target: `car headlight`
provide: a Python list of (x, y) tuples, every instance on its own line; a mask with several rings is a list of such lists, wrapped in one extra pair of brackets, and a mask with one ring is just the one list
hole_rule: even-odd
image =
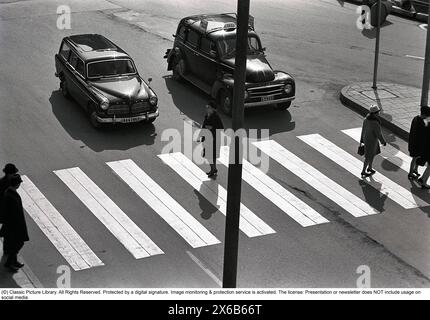
[(290, 94), (292, 92), (293, 88), (294, 87), (290, 84), (286, 84), (284, 88), (284, 90), (286, 94)]
[(156, 106), (158, 102), (158, 98), (156, 96), (152, 96), (149, 100), (149, 101), (152, 106)]
[(244, 93), (244, 98), (245, 100), (248, 99), (249, 95), (249, 93), (246, 89)]
[(103, 110), (107, 110), (109, 107), (109, 100), (107, 98), (103, 97), (102, 98), (100, 104), (100, 108)]

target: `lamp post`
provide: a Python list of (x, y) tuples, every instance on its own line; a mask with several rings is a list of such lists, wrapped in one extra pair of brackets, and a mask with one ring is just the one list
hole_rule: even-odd
[[(236, 288), (239, 239), (239, 230), (242, 176), (242, 162), (240, 148), (241, 142), (238, 135), (235, 135), (235, 139), (230, 148), (230, 159), (234, 159), (234, 163), (230, 162), (228, 170), (227, 207), (225, 234), (224, 259), (223, 274), (223, 288)], [(232, 118), (232, 127), (235, 132), (243, 127), (244, 119), (244, 98), (246, 74), (247, 44), (249, 17), (250, 0), (237, 0), (237, 23), (236, 46), (233, 99)]]
[(428, 106), (428, 95), (429, 87), (430, 65), (430, 34), (428, 28), (429, 30), (430, 20), (430, 3), (429, 5), (428, 17), (427, 32), (426, 44), (425, 57), (424, 65), (423, 80), (422, 85), (421, 106), (423, 106), (421, 107)]
[(383, 0), (378, 0), (377, 7), (377, 21), (376, 42), (375, 49), (374, 68), (373, 83), (372, 87), (375, 91), (377, 88), (377, 77), (378, 69), (379, 57), (380, 37), (381, 14), (382, 6), (381, 1)]

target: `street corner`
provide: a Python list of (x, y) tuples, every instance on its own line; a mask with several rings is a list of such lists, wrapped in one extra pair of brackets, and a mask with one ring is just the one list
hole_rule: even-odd
[(418, 112), (420, 105), (420, 89), (393, 83), (378, 83), (376, 90), (371, 82), (360, 82), (351, 84), (342, 88), (340, 95), (341, 102), (348, 107), (355, 110), (364, 116), (368, 113), (370, 106), (376, 104), (381, 110), (381, 120), (383, 125), (387, 128), (407, 140), (409, 123)]

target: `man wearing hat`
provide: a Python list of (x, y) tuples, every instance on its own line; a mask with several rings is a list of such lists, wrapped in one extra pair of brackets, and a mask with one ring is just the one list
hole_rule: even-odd
[(363, 124), (361, 137), (360, 142), (364, 144), (365, 154), (364, 153), (365, 158), (363, 168), (361, 174), (362, 178), (367, 177), (377, 172), (373, 168), (373, 161), (375, 156), (380, 153), (380, 147), (379, 142), (385, 146), (386, 142), (382, 134), (380, 122), (378, 115), (381, 109), (376, 105), (371, 105), (368, 114), (365, 118)]
[(19, 174), (14, 174), (9, 179), (10, 186), (6, 190), (3, 197), (4, 219), (4, 223), (0, 231), (0, 237), (4, 237), (4, 246), (8, 256), (4, 266), (14, 272), (25, 265), (17, 261), (17, 256), (25, 242), (29, 240), (25, 218), (21, 198), (17, 191), (17, 190), (22, 182), (22, 180)]

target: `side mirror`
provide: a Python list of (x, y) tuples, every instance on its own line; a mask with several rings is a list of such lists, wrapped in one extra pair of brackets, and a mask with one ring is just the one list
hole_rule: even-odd
[(148, 83), (150, 84), (152, 82), (153, 78), (148, 78)]
[(262, 51), (265, 52), (267, 48), (265, 46), (264, 48), (263, 46)]

